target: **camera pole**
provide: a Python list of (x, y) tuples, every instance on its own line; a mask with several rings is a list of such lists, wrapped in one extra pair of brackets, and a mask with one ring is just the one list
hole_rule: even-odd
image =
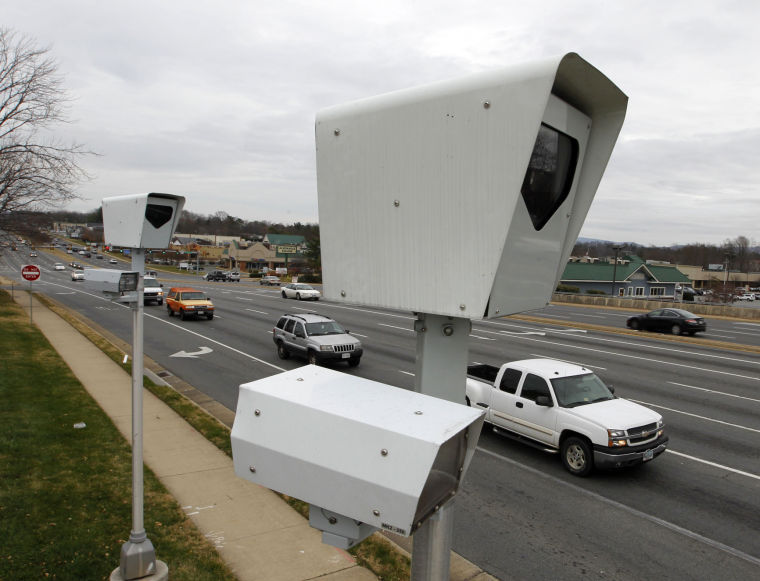
[(136, 302), (131, 305), (133, 317), (132, 376), (132, 527), (128, 541), (122, 545), (120, 556), (120, 567), (111, 573), (110, 581), (125, 581), (144, 578), (148, 581), (164, 581), (168, 579), (168, 568), (165, 563), (156, 560), (154, 547), (148, 538), (144, 526), (143, 432), (143, 343), (144, 339), (143, 324), (144, 304), (143, 300), (144, 282), (143, 278), (144, 266), (144, 248), (132, 248), (132, 270), (139, 273)]
[[(468, 340), (471, 328), (470, 319), (420, 313), (414, 324), (417, 339), (416, 354), (415, 391), (464, 405), (464, 392), (468, 359)], [(413, 539), (411, 581), (448, 581), (450, 577), (450, 556), (454, 521), (453, 500), (444, 505), (415, 532)]]

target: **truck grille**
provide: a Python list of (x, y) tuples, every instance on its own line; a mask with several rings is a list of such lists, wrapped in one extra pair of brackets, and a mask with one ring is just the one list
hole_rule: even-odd
[(629, 429), (628, 433), (630, 445), (634, 445), (646, 442), (657, 438), (657, 423), (652, 423), (646, 425)]
[(347, 344), (343, 345), (334, 345), (333, 348), (334, 352), (341, 353), (346, 352), (350, 352), (354, 350), (354, 345), (352, 344)]

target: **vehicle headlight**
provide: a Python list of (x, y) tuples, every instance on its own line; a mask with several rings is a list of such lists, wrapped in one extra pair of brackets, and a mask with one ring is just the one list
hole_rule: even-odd
[(333, 351), (333, 347), (330, 345), (321, 345), (320, 348), (321, 351)]
[(627, 434), (625, 430), (620, 430), (608, 429), (608, 447), (623, 447), (628, 445), (627, 438)]
[(657, 422), (657, 437), (661, 437), (663, 435), (664, 431), (664, 422), (662, 419)]

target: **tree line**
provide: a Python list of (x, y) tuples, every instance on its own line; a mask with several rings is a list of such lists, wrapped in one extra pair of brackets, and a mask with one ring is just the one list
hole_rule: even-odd
[(618, 258), (631, 253), (646, 261), (650, 260), (666, 262), (676, 265), (685, 265), (706, 267), (716, 264), (728, 265), (731, 270), (742, 272), (760, 272), (760, 246), (755, 245), (747, 236), (740, 235), (732, 239), (727, 239), (719, 245), (699, 243), (671, 246), (646, 246), (633, 243), (621, 244), (598, 240), (577, 242), (573, 250), (573, 256), (580, 257), (586, 256), (602, 259), (615, 256), (615, 247), (622, 247), (617, 250)]

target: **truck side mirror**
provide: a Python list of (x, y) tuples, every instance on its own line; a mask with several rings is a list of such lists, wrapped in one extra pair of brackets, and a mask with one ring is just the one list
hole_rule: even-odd
[(537, 406), (548, 407), (553, 407), (553, 402), (551, 398), (547, 396), (537, 396), (535, 401)]

